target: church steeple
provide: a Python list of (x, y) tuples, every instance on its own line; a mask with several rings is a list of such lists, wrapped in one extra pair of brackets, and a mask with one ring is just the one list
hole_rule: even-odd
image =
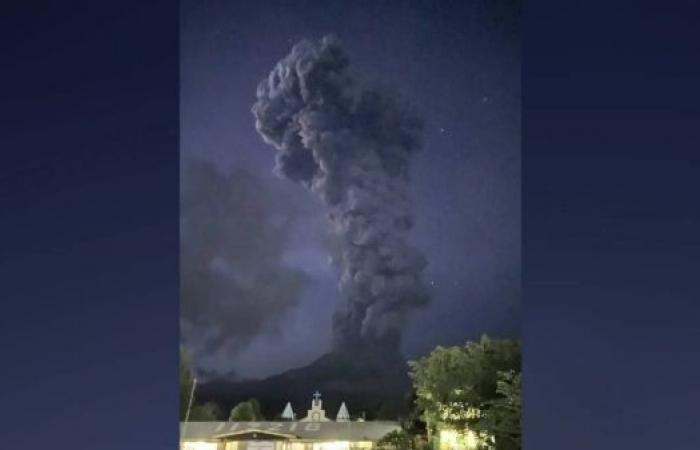
[(336, 419), (337, 422), (346, 422), (350, 421), (350, 417), (349, 412), (345, 404), (345, 402), (342, 402), (338, 411)]
[(325, 416), (325, 412), (322, 407), (321, 394), (317, 390), (313, 395), (312, 403), (310, 411), (308, 409), (307, 416), (301, 421), (312, 422), (325, 422), (330, 420)]
[(284, 420), (294, 420), (295, 416), (290, 403), (288, 401), (282, 413), (281, 418)]
[(313, 394), (312, 407), (313, 408), (322, 408), (321, 395), (319, 391), (318, 390)]

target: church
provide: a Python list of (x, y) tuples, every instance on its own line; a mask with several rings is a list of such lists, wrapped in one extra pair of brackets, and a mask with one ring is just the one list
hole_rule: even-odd
[(343, 401), (334, 420), (327, 417), (323, 407), (320, 393), (316, 392), (313, 397), (311, 407), (303, 418), (297, 420), (290, 403), (286, 405), (282, 414), (284, 421), (270, 422), (191, 422), (181, 423), (180, 450), (363, 450), (375, 448), (377, 441), (391, 432), (401, 430), (398, 422), (380, 421), (352, 421), (348, 409)]

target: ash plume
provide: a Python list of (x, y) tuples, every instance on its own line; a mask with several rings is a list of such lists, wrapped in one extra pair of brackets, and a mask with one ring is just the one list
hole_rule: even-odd
[(334, 316), (333, 329), (336, 349), (384, 346), (397, 350), (404, 321), (409, 310), (426, 305), (430, 297), (421, 277), (427, 262), (419, 251), (407, 243), (407, 235), (413, 224), (412, 206), (409, 196), (409, 172), (411, 156), (421, 147), (422, 123), (395, 99), (379, 89), (361, 86), (348, 74), (349, 62), (339, 43), (333, 37), (325, 37), (319, 42), (301, 41), (291, 51), (258, 86), (257, 100), (252, 109), (259, 135), (276, 149), (276, 174), (302, 184), (320, 197), (328, 209), (328, 216), (339, 250), (334, 261), (340, 272), (339, 288), (343, 301)]
[(193, 362), (200, 375), (223, 375), (230, 370), (232, 357), (237, 354), (257, 336), (276, 327), (285, 313), (299, 304), (303, 290), (309, 280), (305, 273), (284, 263), (283, 255), (287, 247), (290, 225), (295, 219), (296, 211), (249, 171), (239, 169), (227, 174), (212, 163), (188, 158), (182, 162), (181, 185), (181, 334), (183, 343), (193, 357)]

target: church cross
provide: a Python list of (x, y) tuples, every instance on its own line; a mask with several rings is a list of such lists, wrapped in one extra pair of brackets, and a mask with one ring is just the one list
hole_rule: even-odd
[(321, 396), (320, 392), (317, 389), (316, 391), (313, 395), (313, 396), (315, 400), (319, 400)]

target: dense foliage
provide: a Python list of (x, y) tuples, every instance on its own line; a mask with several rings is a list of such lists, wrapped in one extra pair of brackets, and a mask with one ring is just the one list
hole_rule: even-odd
[(499, 450), (519, 448), (520, 436), (520, 349), (517, 342), (510, 340), (497, 340), (483, 336), (479, 342), (468, 342), (462, 347), (438, 347), (426, 357), (410, 363), (417, 408), (422, 411), (422, 416), (432, 431), (444, 426), (457, 430), (471, 429), (482, 435), (495, 437), (496, 446)]
[(400, 430), (398, 431), (394, 431), (388, 434), (378, 441), (377, 444), (378, 448), (382, 449), (403, 450), (415, 450), (414, 438), (411, 434), (404, 430)]
[(489, 403), (488, 414), (485, 415), (483, 427), (490, 431), (492, 435), (497, 435), (505, 443), (500, 447), (507, 448), (520, 448), (521, 444), (521, 416), (522, 412), (521, 393), (521, 373), (513, 371), (498, 372), (497, 389), (497, 397)]
[(207, 402), (202, 404), (194, 404), (190, 412), (189, 421), (217, 421), (221, 417), (222, 413), (220, 408), (215, 403), (211, 402)]
[(261, 411), (260, 403), (255, 399), (251, 399), (247, 401), (238, 403), (235, 407), (231, 409), (229, 416), (229, 421), (244, 421), (249, 422), (264, 421), (265, 419)]

